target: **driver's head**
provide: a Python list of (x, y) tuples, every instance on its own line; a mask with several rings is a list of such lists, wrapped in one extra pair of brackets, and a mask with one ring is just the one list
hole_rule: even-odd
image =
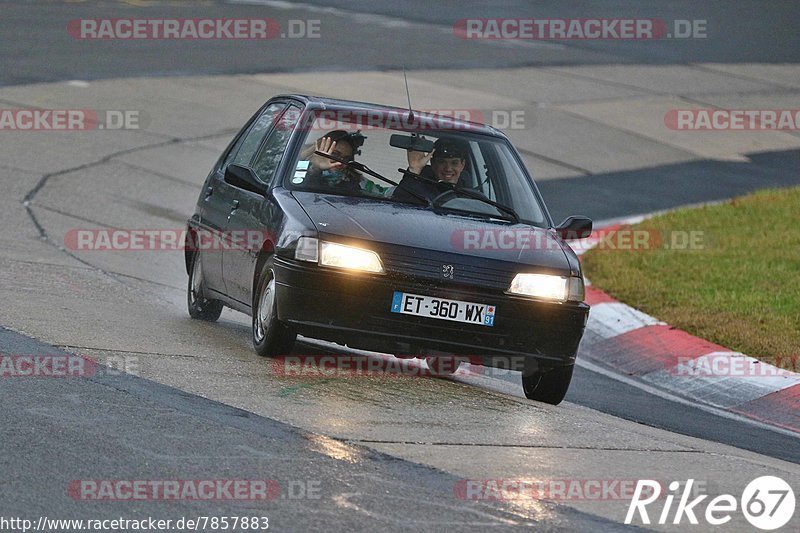
[(466, 165), (468, 146), (462, 141), (455, 139), (446, 137), (442, 137), (434, 143), (434, 152), (431, 162), (431, 166), (436, 179), (450, 183), (457, 183)]

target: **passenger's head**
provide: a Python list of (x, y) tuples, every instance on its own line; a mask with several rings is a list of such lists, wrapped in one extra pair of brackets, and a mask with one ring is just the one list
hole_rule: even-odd
[(352, 133), (345, 130), (333, 130), (324, 136), (337, 143), (332, 155), (346, 160), (353, 160), (355, 155), (359, 152), (359, 148), (363, 145), (365, 138), (359, 131)]
[(465, 142), (455, 139), (447, 137), (442, 137), (434, 143), (434, 152), (431, 161), (431, 166), (436, 179), (450, 183), (457, 183), (466, 165), (468, 151), (468, 147)]

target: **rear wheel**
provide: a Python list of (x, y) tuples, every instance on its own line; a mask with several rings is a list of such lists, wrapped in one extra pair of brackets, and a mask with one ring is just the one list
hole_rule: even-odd
[(534, 400), (554, 405), (558, 405), (564, 398), (568, 390), (571, 380), (574, 368), (574, 364), (569, 366), (558, 367), (545, 371), (522, 374), (522, 382), (525, 395), (528, 399)]
[(273, 265), (273, 260), (271, 256), (265, 263), (262, 269), (254, 296), (252, 319), (252, 334), (255, 351), (261, 356), (270, 357), (288, 354), (291, 350), (297, 335), (287, 326), (278, 320), (277, 310), (276, 287)]
[(223, 304), (220, 300), (207, 299), (204, 295), (204, 286), (201, 261), (198, 253), (193, 253), (187, 290), (187, 304), (189, 315), (193, 318), (212, 322), (218, 320), (221, 314), (223, 308)]

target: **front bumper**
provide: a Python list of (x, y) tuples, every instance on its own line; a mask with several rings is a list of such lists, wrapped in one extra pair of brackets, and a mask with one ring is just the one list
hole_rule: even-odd
[[(339, 343), (354, 348), (411, 356), (424, 355), (427, 350), (467, 356), (471, 362), (519, 370), (520, 361), (547, 366), (573, 365), (590, 307), (584, 303), (556, 303), (537, 301), (505, 294), (497, 290), (460, 285), (446, 286), (423, 280), (411, 280), (402, 276), (347, 273), (308, 263), (276, 257), (274, 265), (277, 287), (278, 318), (302, 335)], [(393, 291), (399, 291), (492, 305), (497, 307), (494, 327), (453, 322), (390, 312)]]

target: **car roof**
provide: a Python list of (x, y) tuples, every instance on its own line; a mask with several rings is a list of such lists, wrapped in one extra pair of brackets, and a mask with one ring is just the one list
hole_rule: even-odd
[[(270, 100), (283, 99), (292, 99), (299, 100), (311, 110), (354, 110), (388, 112), (402, 115), (408, 113), (408, 109), (399, 107), (356, 101), (293, 93), (276, 95)], [(443, 124), (443, 129), (458, 131), (466, 131), (500, 138), (508, 140), (503, 132), (491, 126), (481, 123), (459, 119), (455, 117), (414, 110), (415, 117), (435, 118), (437, 122)]]

